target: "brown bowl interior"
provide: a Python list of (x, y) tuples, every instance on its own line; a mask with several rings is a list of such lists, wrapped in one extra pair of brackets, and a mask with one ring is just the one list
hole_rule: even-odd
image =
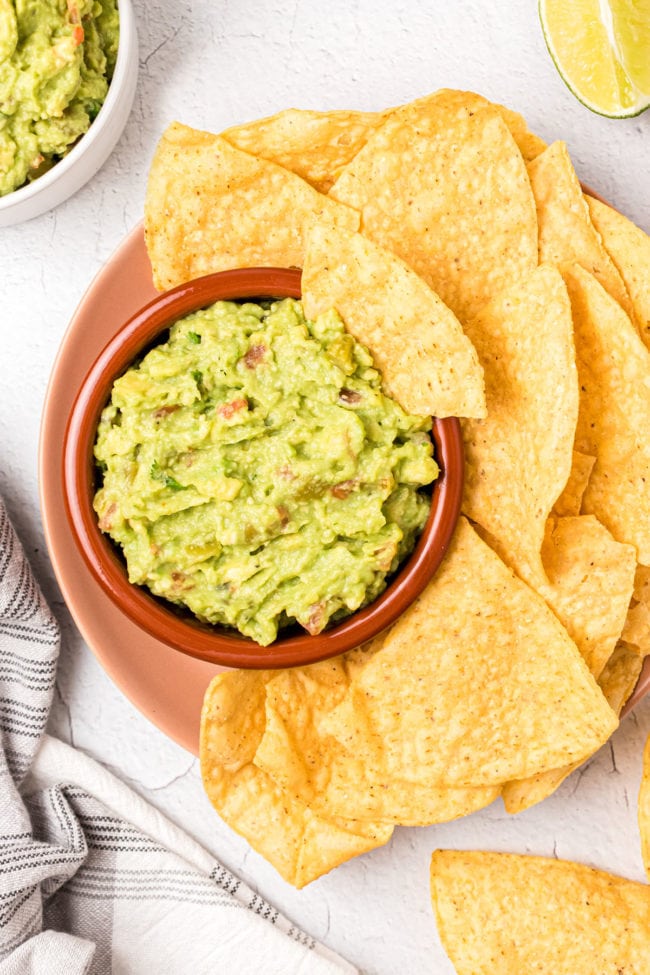
[(155, 638), (184, 653), (215, 664), (248, 668), (275, 668), (315, 662), (356, 647), (390, 626), (427, 585), (443, 558), (458, 519), (462, 495), (464, 460), (460, 426), (456, 418), (432, 421), (435, 455), (442, 472), (433, 487), (429, 519), (409, 559), (402, 565), (382, 595), (371, 604), (316, 637), (293, 629), (265, 648), (229, 629), (207, 624), (128, 581), (125, 564), (111, 540), (99, 530), (92, 502), (96, 486), (93, 447), (100, 414), (109, 399), (113, 381), (176, 320), (219, 299), (301, 297), (301, 272), (297, 269), (251, 268), (221, 272), (184, 284), (158, 297), (131, 318), (102, 351), (82, 383), (70, 415), (65, 434), (63, 477), (66, 513), (75, 543), (92, 573), (112, 601), (135, 623)]

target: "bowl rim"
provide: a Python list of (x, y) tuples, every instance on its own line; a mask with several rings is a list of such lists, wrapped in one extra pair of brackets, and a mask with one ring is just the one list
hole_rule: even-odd
[(9, 210), (45, 192), (58, 182), (81, 159), (110, 123), (113, 110), (119, 102), (122, 89), (129, 79), (131, 70), (129, 54), (130, 55), (135, 24), (131, 0), (116, 0), (118, 8), (120, 32), (118, 43), (118, 49), (114, 72), (108, 87), (107, 95), (96, 117), (87, 130), (64, 156), (49, 170), (31, 183), (27, 183), (5, 195), (0, 197), (0, 212)]
[(100, 531), (92, 504), (94, 489), (94, 466), (92, 453), (99, 416), (109, 397), (114, 380), (126, 370), (136, 356), (175, 321), (218, 300), (301, 297), (301, 271), (297, 269), (258, 267), (222, 271), (182, 284), (152, 300), (129, 319), (99, 353), (81, 384), (66, 423), (63, 450), (63, 479), (65, 515), (76, 546), (94, 578), (109, 598), (129, 619), (154, 638), (183, 653), (214, 664), (251, 669), (270, 669), (314, 663), (357, 647), (389, 627), (422, 592), (441, 563), (453, 535), (460, 512), (463, 488), (464, 456), (461, 430), (458, 418), (433, 419), (433, 435), (440, 474), (433, 486), (430, 515), (413, 551), (403, 563), (386, 589), (376, 600), (320, 634), (280, 637), (267, 647), (196, 620), (183, 619), (145, 588), (128, 582), (123, 561), (117, 556), (113, 543)]

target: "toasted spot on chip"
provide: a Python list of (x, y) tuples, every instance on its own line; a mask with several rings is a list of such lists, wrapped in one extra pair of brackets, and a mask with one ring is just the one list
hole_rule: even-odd
[(561, 860), (499, 853), (436, 850), (431, 860), (431, 892), (440, 938), (459, 975), (527, 975), (534, 972), (549, 975), (643, 975), (650, 970), (650, 887), (582, 865)]
[(312, 222), (321, 218), (355, 231), (359, 222), (358, 214), (318, 192), (298, 176), (272, 162), (257, 158), (234, 147), (222, 137), (174, 123), (165, 132), (157, 148), (150, 171), (145, 204), (145, 236), (156, 287), (163, 290), (202, 275), (235, 267), (266, 266), (302, 266), (305, 236)]
[(537, 588), (546, 581), (540, 555), (546, 520), (569, 475), (578, 406), (578, 391), (570, 303), (561, 276), (553, 267), (540, 267), (525, 279), (499, 295), (465, 326), (468, 335), (475, 347), (484, 370), (488, 416), (483, 420), (462, 420), (466, 457), (466, 477), (462, 511), (489, 534), (490, 543), (509, 566)]
[(574, 450), (573, 453), (571, 470), (566, 484), (560, 496), (556, 501), (553, 508), (554, 514), (561, 517), (577, 516), (580, 512), (583, 496), (592, 470), (595, 462), (595, 457)]
[(476, 352), (455, 316), (421, 278), (397, 257), (357, 233), (353, 234), (335, 227), (315, 224), (308, 237), (302, 280), (303, 303), (307, 317), (314, 318), (333, 307), (339, 312), (349, 332), (369, 349), (381, 373), (387, 391), (409, 412), (421, 415), (445, 416), (486, 416), (482, 371)]
[(230, 671), (217, 675), (208, 688), (202, 709), (200, 751), (203, 783), (208, 797), (223, 820), (269, 861), (288, 882), (300, 888), (346, 860), (388, 842), (392, 832), (391, 825), (323, 818), (313, 813), (305, 804), (282, 792), (270, 778), (251, 762), (265, 727), (265, 685), (268, 675), (263, 672)]
[(457, 105), (432, 96), (395, 110), (342, 172), (329, 195), (361, 212), (361, 233), (396, 253), (432, 287), (463, 323), (508, 284), (524, 276), (537, 265), (537, 233), (535, 207), (524, 162), (510, 131), (496, 109)]
[(642, 777), (638, 803), (638, 818), (641, 841), (642, 856), (647, 877), (650, 882), (650, 736), (644, 748)]
[(580, 266), (574, 265), (565, 269), (564, 275), (571, 300), (580, 390), (580, 405), (575, 445), (578, 451), (597, 457), (583, 499), (581, 512), (595, 514), (617, 540), (635, 545), (639, 563), (650, 566), (650, 376), (650, 352), (645, 348), (629, 318), (594, 278)]
[[(350, 685), (342, 702), (320, 721), (320, 732), (332, 735), (352, 756), (365, 757), (374, 774), (451, 787), (489, 786), (582, 759), (608, 738), (617, 722), (568, 634), (541, 598), (511, 572), (462, 518), (444, 562), (419, 600), (396, 623)], [(467, 693), (472, 687), (481, 687), (481, 694)]]
[(555, 142), (527, 166), (537, 209), (539, 232), (539, 260), (560, 266), (575, 262), (594, 275), (604, 288), (628, 313), (632, 312), (631, 302), (621, 275), (612, 261), (591, 221), (587, 204), (564, 142)]
[(373, 131), (387, 118), (390, 112), (329, 111), (325, 112), (295, 109), (287, 109), (275, 115), (232, 127), (222, 133), (223, 137), (234, 146), (253, 155), (269, 160), (295, 173), (323, 194), (329, 190), (340, 170), (357, 154)]
[(634, 312), (633, 320), (646, 347), (650, 348), (650, 237), (642, 230), (624, 216), (601, 202), (587, 195), (586, 198), (592, 222), (602, 239), (604, 246), (622, 277), (628, 291)]

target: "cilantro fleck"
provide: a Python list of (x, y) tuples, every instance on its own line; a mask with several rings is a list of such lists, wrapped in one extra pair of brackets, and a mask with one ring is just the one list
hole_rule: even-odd
[(189, 331), (187, 334), (187, 337), (190, 342), (194, 344), (201, 344), (201, 336), (197, 333), (193, 331)]
[(157, 461), (154, 461), (151, 466), (150, 471), (150, 477), (155, 480), (161, 482), (166, 487), (174, 491), (186, 489), (174, 477), (161, 469)]

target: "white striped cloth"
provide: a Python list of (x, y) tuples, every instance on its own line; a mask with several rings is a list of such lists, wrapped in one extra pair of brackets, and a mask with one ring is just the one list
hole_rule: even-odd
[(87, 756), (44, 734), (53, 692), (59, 645), (59, 627), (42, 597), (0, 498), (0, 830), (0, 975), (212, 975), (216, 972), (275, 975), (354, 975), (355, 969), (295, 926), (144, 800)]

